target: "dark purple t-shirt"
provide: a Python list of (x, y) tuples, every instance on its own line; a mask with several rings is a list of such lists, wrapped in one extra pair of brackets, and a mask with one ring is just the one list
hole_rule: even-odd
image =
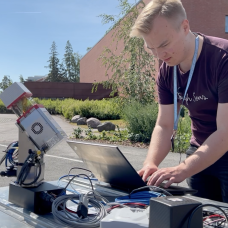
[[(214, 132), (217, 130), (216, 120), (218, 103), (228, 103), (228, 40), (215, 37), (206, 36), (200, 33), (204, 38), (202, 50), (196, 64), (192, 79), (190, 84), (183, 104), (189, 111), (189, 115), (192, 121), (191, 127), (192, 131), (191, 144), (198, 146), (202, 145), (205, 140)], [(160, 73), (157, 80), (159, 103), (164, 105), (169, 104), (173, 104), (173, 67), (168, 66), (166, 63), (163, 63), (160, 69)], [(182, 102), (189, 75), (189, 71), (184, 74), (181, 73), (177, 66), (177, 74), (178, 102)]]

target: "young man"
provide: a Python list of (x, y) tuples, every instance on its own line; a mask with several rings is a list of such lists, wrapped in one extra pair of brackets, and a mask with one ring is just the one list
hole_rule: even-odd
[[(187, 19), (185, 10), (180, 0), (152, 0), (143, 10), (137, 19), (131, 31), (131, 37), (139, 37), (143, 38), (148, 49), (150, 49), (154, 56), (163, 61), (157, 81), (159, 102), (159, 111), (156, 125), (153, 132), (152, 137), (147, 156), (142, 169), (138, 172), (142, 177), (145, 182), (149, 176), (148, 185), (154, 185), (159, 186), (163, 181), (167, 180), (166, 187), (174, 183), (179, 183), (186, 179), (190, 187), (198, 190), (197, 196), (220, 201), (228, 202), (228, 152), (228, 110), (228, 41), (223, 39), (208, 36), (191, 32), (189, 23)], [(177, 109), (179, 109), (181, 104), (188, 108), (192, 123), (192, 135), (186, 160), (177, 166), (173, 167), (158, 169), (158, 166), (166, 156), (170, 150), (171, 145), (170, 140), (173, 133), (174, 123), (174, 66), (176, 66), (177, 82)], [(191, 68), (194, 69), (190, 83), (185, 96), (184, 95), (187, 85)], [(194, 53), (196, 62), (195, 69), (192, 65)]]

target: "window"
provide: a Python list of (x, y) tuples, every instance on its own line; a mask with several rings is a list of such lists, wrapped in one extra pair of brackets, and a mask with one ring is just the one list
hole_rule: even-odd
[(225, 19), (225, 32), (228, 33), (228, 16), (226, 16)]

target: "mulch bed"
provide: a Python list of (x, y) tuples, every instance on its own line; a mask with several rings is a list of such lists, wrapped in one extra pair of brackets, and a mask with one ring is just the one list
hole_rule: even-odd
[(71, 140), (82, 141), (97, 143), (104, 144), (118, 145), (125, 146), (130, 146), (139, 148), (143, 148), (144, 149), (149, 147), (149, 144), (137, 142), (135, 143), (133, 143), (129, 141), (117, 142), (113, 142), (106, 140), (92, 140), (82, 139), (84, 138), (79, 139), (71, 138)]

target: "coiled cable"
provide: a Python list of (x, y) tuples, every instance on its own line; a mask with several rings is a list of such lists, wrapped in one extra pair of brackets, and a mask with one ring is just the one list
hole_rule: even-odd
[[(60, 196), (55, 199), (52, 205), (52, 212), (55, 219), (61, 224), (65, 226), (81, 228), (87, 227), (91, 228), (100, 226), (100, 222), (107, 214), (107, 212), (103, 204), (100, 200), (100, 199), (104, 200), (104, 198), (93, 191), (91, 191), (84, 196), (88, 198), (88, 203), (93, 207), (94, 207), (97, 213), (96, 214), (92, 216), (88, 216), (85, 218), (81, 218), (75, 213), (69, 212), (66, 205), (68, 200), (69, 201), (75, 201), (80, 199), (80, 195), (78, 194), (73, 194)], [(96, 194), (96, 199), (95, 197)]]

